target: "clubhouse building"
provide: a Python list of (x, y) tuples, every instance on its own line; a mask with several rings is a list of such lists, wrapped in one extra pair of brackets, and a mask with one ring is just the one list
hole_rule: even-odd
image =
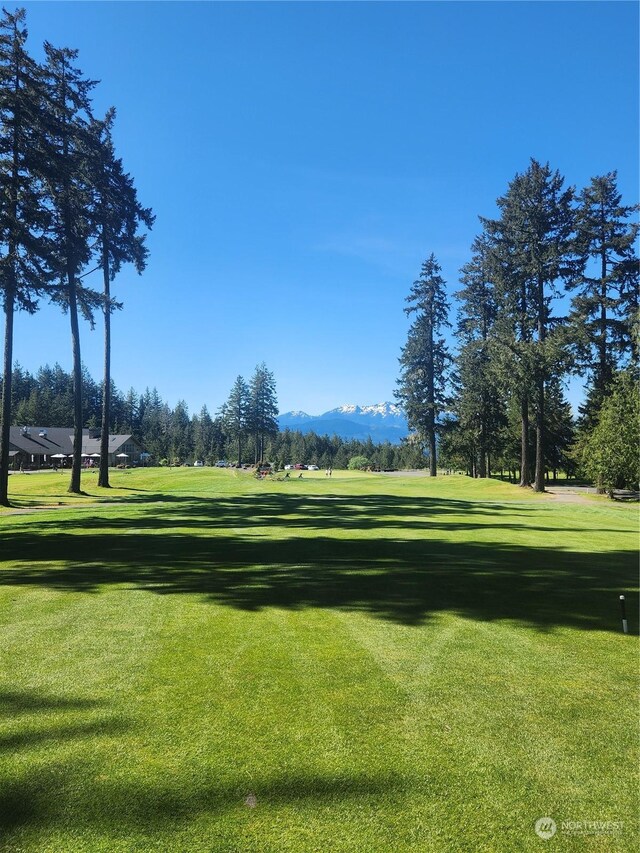
[[(22, 468), (34, 469), (56, 467), (70, 467), (74, 446), (73, 428), (11, 426), (10, 430), (9, 449), (11, 467), (15, 470)], [(124, 465), (138, 465), (144, 463), (150, 457), (132, 434), (109, 435), (109, 466)], [(89, 467), (98, 466), (100, 458), (100, 429), (82, 429), (82, 450), (83, 462)]]

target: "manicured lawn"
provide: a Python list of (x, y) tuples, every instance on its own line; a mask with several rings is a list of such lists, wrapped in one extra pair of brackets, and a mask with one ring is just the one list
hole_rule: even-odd
[[(566, 504), (504, 484), (457, 477), (411, 478), (316, 472), (285, 482), (260, 482), (233, 470), (153, 469), (113, 473), (113, 490), (97, 490), (94, 473), (83, 475), (87, 497), (69, 498), (67, 474), (12, 475), (10, 493), (26, 511), (0, 512), (0, 850), (45, 853), (141, 851), (425, 851), (632, 850), (638, 848), (638, 688), (637, 507), (597, 500)], [(554, 818), (557, 834), (545, 843), (533, 830), (538, 817)], [(632, 636), (621, 634), (618, 598), (626, 593)]]

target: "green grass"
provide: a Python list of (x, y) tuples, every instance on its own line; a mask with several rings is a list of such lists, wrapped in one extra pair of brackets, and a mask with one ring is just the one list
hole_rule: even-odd
[[(97, 490), (94, 473), (84, 475), (85, 498), (66, 495), (67, 476), (50, 473), (11, 476), (10, 493), (19, 509), (0, 513), (0, 850), (45, 853), (140, 851), (529, 851), (548, 845), (564, 850), (630, 850), (638, 847), (637, 507), (600, 500), (566, 504), (503, 483), (475, 481), (462, 477), (402, 478), (335, 472), (330, 481), (321, 471), (285, 482), (261, 482), (236, 471), (151, 469), (113, 473), (111, 490)], [(611, 834), (576, 834), (578, 821), (621, 822)], [(546, 843), (533, 832), (537, 818), (554, 817), (558, 834)], [(626, 593), (633, 636), (621, 634), (618, 596)]]

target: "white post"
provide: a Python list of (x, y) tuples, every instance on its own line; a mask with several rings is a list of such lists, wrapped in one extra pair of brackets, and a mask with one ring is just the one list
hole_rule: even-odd
[(620, 602), (621, 606), (622, 618), (623, 633), (626, 634), (628, 633), (628, 624), (626, 616), (625, 603), (625, 596), (620, 594)]

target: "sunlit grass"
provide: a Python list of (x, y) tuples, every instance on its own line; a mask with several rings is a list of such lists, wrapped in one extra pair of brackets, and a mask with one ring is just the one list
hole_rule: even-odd
[[(98, 490), (93, 473), (83, 475), (83, 498), (66, 496), (67, 477), (50, 473), (11, 476), (10, 493), (18, 508), (0, 516), (0, 851), (248, 851), (535, 850), (545, 843), (533, 832), (538, 817), (552, 816), (560, 828), (553, 842), (563, 850), (628, 850), (637, 847), (637, 508), (603, 501), (565, 505), (506, 484), (454, 477), (408, 479), (347, 472), (305, 472), (302, 479), (268, 482), (234, 470), (187, 469), (114, 471), (111, 490)], [(612, 834), (571, 835), (561, 821), (614, 821), (623, 825)], [(620, 593), (627, 594), (633, 637), (620, 633)]]

